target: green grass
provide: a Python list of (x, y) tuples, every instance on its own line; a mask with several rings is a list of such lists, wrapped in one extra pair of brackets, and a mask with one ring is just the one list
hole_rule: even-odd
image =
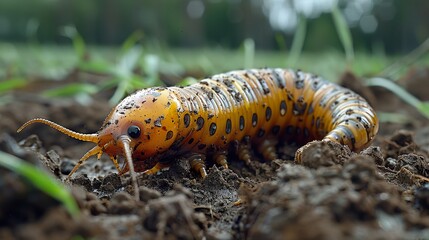
[(392, 92), (407, 103), (415, 108), (423, 115), (429, 119), (429, 102), (425, 102), (421, 101), (417, 98), (398, 85), (392, 81), (382, 78), (372, 78), (367, 80), (367, 85), (370, 86), (377, 86), (385, 88), (391, 91)]
[[(70, 72), (75, 68), (88, 72), (114, 76), (129, 72), (131, 68), (121, 65), (121, 62), (130, 62), (131, 56), (119, 48), (99, 47), (87, 47), (90, 60), (80, 62), (72, 46), (38, 46), (14, 45), (10, 48), (11, 44), (5, 43), (0, 43), (0, 51), (3, 51), (0, 58), (0, 84), (7, 79), (14, 78), (59, 80), (63, 79)], [(133, 64), (147, 73), (151, 71), (152, 75), (159, 73), (181, 76), (188, 70), (199, 70), (208, 75), (236, 69), (242, 69), (250, 65), (256, 68), (267, 67), (280, 67), (287, 68), (292, 66), (286, 63), (288, 56), (283, 52), (252, 50), (246, 52), (242, 49), (230, 50), (221, 48), (175, 49), (162, 50), (148, 46), (144, 46), (139, 50), (141, 54)], [(339, 51), (330, 50), (314, 53), (300, 52), (294, 68), (316, 73), (334, 82), (346, 68), (345, 55)], [(382, 55), (378, 56), (370, 53), (356, 52), (351, 70), (358, 75), (376, 75), (384, 70), (388, 66), (395, 60)], [(6, 73), (7, 69), (15, 69), (10, 73)], [(244, 59), (249, 59), (247, 63)], [(41, 63), (36, 67), (36, 63)]]
[(337, 5), (334, 5), (331, 12), (337, 32), (337, 33), (344, 48), (345, 53), (347, 62), (350, 64), (354, 61), (354, 52), (353, 43), (350, 30), (343, 15), (342, 14)]
[(0, 93), (4, 93), (12, 90), (15, 89), (22, 87), (26, 85), (28, 81), (24, 78), (20, 78), (19, 77), (15, 78), (11, 78), (0, 82)]
[(0, 151), (0, 165), (12, 171), (17, 173), (26, 178), (36, 187), (45, 193), (56, 199), (61, 202), (68, 211), (72, 216), (77, 216), (79, 213), (79, 209), (74, 199), (67, 188), (65, 188), (62, 184), (45, 172), (37, 168), (21, 159), (7, 153)]
[(290, 55), (288, 56), (287, 57), (286, 64), (291, 67), (295, 67), (299, 59), (302, 54), (304, 43), (306, 37), (307, 25), (307, 20), (302, 13), (301, 15), (300, 13), (299, 20), (299, 21), (296, 32), (295, 32), (291, 47)]
[[(255, 48), (255, 42), (251, 39), (247, 39), (239, 49), (229, 50), (217, 47), (196, 49), (171, 49), (154, 42), (138, 43), (142, 38), (142, 34), (138, 32), (131, 35), (124, 43), (122, 47), (115, 48), (87, 46), (78, 35), (69, 29), (68, 35), (72, 40), (73, 45), (65, 46), (15, 45), (8, 43), (0, 43), (0, 93), (6, 95), (11, 90), (25, 86), (28, 81), (42, 79), (56, 81), (64, 79), (74, 68), (81, 71), (105, 76), (105, 80), (96, 85), (85, 83), (69, 83), (61, 87), (44, 91), (42, 95), (50, 97), (79, 97), (75, 99), (84, 99), (97, 92), (111, 89), (115, 90), (110, 100), (110, 104), (114, 105), (127, 95), (137, 89), (153, 86), (159, 86), (164, 84), (160, 78), (162, 74), (184, 79), (183, 83), (192, 83), (196, 80), (188, 77), (185, 72), (198, 70), (207, 76), (236, 69), (250, 68), (277, 67), (287, 68), (291, 67), (309, 72), (315, 73), (331, 81), (336, 82), (345, 70), (350, 70), (358, 76), (369, 78), (380, 76), (387, 72), (391, 80), (399, 79), (409, 68), (403, 65), (390, 72), (389, 67), (405, 62), (414, 66), (429, 64), (429, 58), (425, 53), (428, 43), (423, 45), (409, 56), (401, 57), (388, 57), (381, 53), (376, 54), (354, 51), (349, 30), (344, 28), (342, 16), (334, 11), (333, 15), (339, 36), (344, 46), (345, 52), (330, 50), (314, 53), (308, 53), (303, 51), (306, 34), (305, 19), (300, 24), (299, 30), (295, 36), (289, 56), (286, 51), (260, 51)], [(421, 111), (425, 111), (425, 105), (412, 104), (413, 100), (405, 100)], [(7, 102), (8, 97), (0, 97), (0, 104)], [(279, 36), (279, 44), (283, 41)], [(403, 98), (403, 94), (398, 96)]]

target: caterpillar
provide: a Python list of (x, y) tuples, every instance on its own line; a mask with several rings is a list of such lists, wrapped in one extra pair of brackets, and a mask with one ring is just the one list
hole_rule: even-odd
[[(315, 75), (296, 70), (273, 68), (275, 69), (260, 69), (240, 70), (212, 76), (186, 87), (156, 87), (140, 90), (127, 97), (112, 110), (97, 133), (91, 134), (78, 133), (45, 119), (35, 118), (23, 124), (18, 130), (18, 133), (32, 123), (42, 123), (79, 140), (93, 142), (97, 145), (89, 150), (79, 161), (69, 175), (70, 177), (90, 156), (97, 155), (98, 159), (104, 152), (109, 156), (120, 174), (127, 172), (142, 171), (149, 174), (153, 174), (164, 168), (168, 167), (171, 160), (181, 156), (190, 158), (191, 166), (204, 177), (206, 173), (204, 161), (208, 155), (217, 163), (227, 168), (228, 148), (235, 143), (237, 156), (244, 161), (250, 161), (252, 146), (268, 161), (277, 157), (275, 148), (278, 143), (293, 142), (300, 144), (313, 140), (326, 140), (335, 141), (347, 146), (354, 151), (358, 151), (368, 146), (378, 132), (378, 120), (374, 110), (363, 98), (350, 90), (329, 82)], [(120, 156), (126, 160), (122, 166), (117, 163)]]

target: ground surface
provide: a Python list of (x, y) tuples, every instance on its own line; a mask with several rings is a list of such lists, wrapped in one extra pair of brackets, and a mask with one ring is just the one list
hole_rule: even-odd
[[(249, 166), (235, 159), (230, 159), (230, 170), (210, 165), (207, 178), (202, 179), (194, 172), (189, 170), (189, 164), (185, 161), (177, 161), (171, 168), (154, 176), (138, 175), (140, 201), (134, 201), (129, 176), (118, 176), (111, 162), (104, 156), (100, 162), (92, 159), (82, 166), (69, 183), (83, 214), (77, 219), (72, 219), (57, 202), (39, 191), (15, 174), (0, 168), (0, 239), (69, 239), (75, 237), (98, 239), (319, 239), (429, 239), (429, 182), (429, 121), (388, 92), (378, 88), (365, 89), (360, 86), (350, 73), (342, 77), (343, 83), (366, 97), (377, 110), (402, 114), (406, 116), (404, 123), (381, 123), (379, 134), (371, 147), (357, 154), (337, 144), (317, 142), (308, 146), (303, 153), (303, 165), (296, 165), (293, 160), (295, 148), (286, 146), (279, 149), (281, 158), (272, 162), (263, 162), (255, 158)], [(63, 181), (75, 163), (93, 145), (73, 140), (42, 125), (33, 126), (19, 135), (14, 132), (24, 122), (35, 117), (44, 117), (80, 132), (88, 133), (97, 131), (110, 109), (106, 102), (111, 93), (105, 92), (98, 94), (90, 104), (84, 106), (72, 100), (49, 100), (34, 94), (36, 90), (51, 87), (52, 83), (37, 81), (32, 85), (11, 95), (13, 101), (0, 107), (0, 150), (16, 155), (51, 172)], [(413, 70), (401, 80), (413, 94), (423, 98), (427, 92), (421, 93), (422, 88), (428, 89), (429, 74), (427, 70)], [(81, 78), (80, 73), (72, 73), (70, 80)], [(233, 204), (240, 199), (242, 204)]]

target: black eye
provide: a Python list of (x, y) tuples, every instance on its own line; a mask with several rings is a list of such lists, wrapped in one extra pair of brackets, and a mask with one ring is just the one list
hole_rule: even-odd
[(134, 125), (133, 125), (129, 127), (127, 131), (127, 134), (132, 138), (138, 138), (140, 136), (141, 132), (139, 127)]

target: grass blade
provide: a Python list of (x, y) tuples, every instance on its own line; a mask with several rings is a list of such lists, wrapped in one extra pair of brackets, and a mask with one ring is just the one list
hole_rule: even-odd
[(304, 15), (300, 13), (299, 18), (299, 22), (297, 28), (297, 29), (294, 35), (292, 44), (289, 57), (287, 63), (288, 67), (294, 67), (296, 64), (301, 54), (303, 48), (306, 35), (307, 27), (307, 21)]
[(397, 73), (403, 69), (408, 67), (415, 62), (429, 51), (429, 38), (427, 38), (424, 42), (411, 52), (403, 57), (401, 58), (390, 66), (383, 70), (384, 71), (380, 74), (388, 78), (394, 78)]
[(0, 151), (0, 165), (8, 169), (21, 175), (26, 178), (36, 187), (47, 194), (56, 199), (60, 201), (72, 216), (75, 217), (79, 214), (79, 209), (74, 199), (68, 190), (61, 184), (55, 179), (45, 172), (35, 167), (21, 159), (7, 153)]
[(86, 51), (86, 45), (84, 40), (82, 36), (78, 33), (77, 29), (73, 26), (65, 26), (62, 30), (62, 35), (72, 40), (73, 46), (77, 56), (78, 56), (79, 60), (80, 60), (84, 59)]
[(334, 6), (332, 10), (332, 15), (338, 35), (343, 46), (345, 51), (346, 57), (348, 64), (352, 64), (351, 63), (354, 59), (354, 52), (352, 39), (350, 29), (349, 29), (345, 19), (338, 7), (339, 6), (335, 5)]
[(6, 92), (11, 90), (25, 86), (27, 84), (27, 80), (23, 78), (14, 78), (12, 79), (7, 80), (3, 81), (0, 81), (0, 93)]
[(93, 94), (97, 92), (98, 90), (97, 86), (91, 84), (79, 83), (72, 83), (61, 87), (47, 90), (42, 93), (43, 96), (48, 97), (67, 97), (79, 95), (84, 94)]
[(244, 68), (249, 69), (253, 67), (255, 55), (255, 43), (253, 39), (250, 38), (246, 38), (243, 43), (244, 51)]
[(179, 86), (189, 86), (189, 85), (197, 83), (199, 81), (195, 78), (191, 77), (187, 77), (185, 78), (176, 85)]
[(139, 30), (138, 30), (134, 32), (124, 41), (124, 42), (122, 45), (122, 51), (126, 52), (136, 45), (137, 43), (143, 39), (143, 32)]
[(391, 91), (403, 100), (410, 105), (414, 107), (423, 115), (428, 118), (429, 118), (429, 103), (427, 102), (423, 102), (418, 99), (414, 96), (398, 85), (387, 79), (378, 77), (376, 78), (372, 78), (367, 80), (366, 85), (369, 86), (377, 86), (385, 88)]
[(109, 103), (113, 105), (117, 104), (125, 95), (129, 89), (131, 85), (132, 76), (134, 75), (133, 70), (137, 65), (139, 60), (142, 55), (142, 49), (136, 46), (131, 48), (127, 51), (125, 53), (121, 58), (117, 65), (115, 66), (114, 73), (117, 80), (117, 87), (112, 97), (110, 98)]

